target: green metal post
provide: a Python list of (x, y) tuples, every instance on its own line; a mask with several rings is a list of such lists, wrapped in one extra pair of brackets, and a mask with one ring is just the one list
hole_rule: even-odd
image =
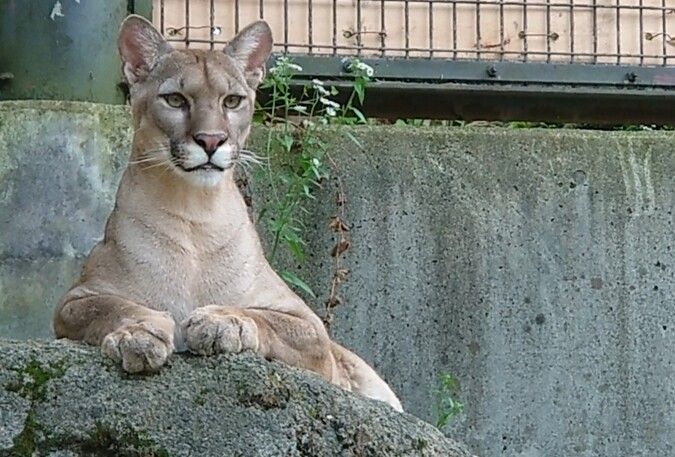
[(86, 101), (122, 104), (125, 96), (118, 86), (121, 80), (120, 65), (116, 47), (117, 32), (121, 21), (131, 12), (138, 12), (146, 16), (151, 16), (151, 3), (146, 0), (134, 2), (126, 0), (0, 0), (0, 100), (17, 99), (52, 99)]

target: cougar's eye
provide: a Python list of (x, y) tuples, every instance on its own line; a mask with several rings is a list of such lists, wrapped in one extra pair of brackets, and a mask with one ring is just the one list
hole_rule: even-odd
[(224, 98), (223, 104), (224, 108), (231, 109), (235, 109), (240, 106), (241, 103), (244, 97), (237, 95), (230, 95)]
[(180, 94), (176, 93), (172, 93), (170, 94), (162, 95), (162, 96), (168, 105), (173, 108), (183, 108), (187, 107), (188, 103), (184, 96)]

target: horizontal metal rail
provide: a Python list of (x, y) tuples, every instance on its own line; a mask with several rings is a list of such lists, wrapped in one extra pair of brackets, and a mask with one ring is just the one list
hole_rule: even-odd
[[(443, 119), (563, 122), (604, 124), (621, 124), (625, 123), (675, 125), (675, 68), (630, 66), (532, 63), (436, 61), (424, 59), (360, 59), (375, 69), (375, 79), (369, 86), (364, 111), (369, 116), (383, 118), (430, 118)], [(350, 75), (345, 66), (345, 58), (294, 56), (292, 60), (303, 68), (295, 83), (299, 88), (315, 77), (342, 89), (342, 98), (348, 92)], [(277, 56), (268, 63), (274, 65)]]
[[(675, 89), (675, 67), (655, 67), (544, 63), (488, 62), (417, 59), (390, 59), (380, 58), (372, 59), (362, 58), (361, 61), (373, 67), (376, 79), (391, 82), (446, 83), (451, 82), (493, 84), (510, 84), (564, 85), (579, 86), (605, 86), (625, 88), (652, 88)], [(294, 62), (303, 68), (303, 74), (332, 79), (340, 79), (349, 77), (345, 64), (347, 58), (325, 57), (311, 57), (299, 55), (292, 57)], [(273, 66), (278, 55), (269, 64)]]

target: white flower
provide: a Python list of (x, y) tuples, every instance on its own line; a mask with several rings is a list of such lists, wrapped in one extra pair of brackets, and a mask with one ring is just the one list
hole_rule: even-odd
[(340, 105), (337, 103), (324, 97), (321, 97), (319, 100), (320, 102), (328, 107), (332, 107), (332, 108), (336, 109), (340, 108)]
[(325, 84), (320, 80), (316, 79), (312, 79), (312, 83), (315, 87), (319, 86), (323, 86)]
[(357, 61), (356, 66), (359, 70), (364, 71), (365, 73), (368, 77), (372, 77), (374, 74), (374, 69), (370, 66), (361, 61)]
[(313, 157), (312, 162), (315, 167), (319, 167), (321, 164), (318, 158), (314, 158)]
[(299, 105), (295, 105), (290, 108), (300, 113), (305, 113), (307, 112), (307, 108), (305, 106)]
[(331, 117), (335, 117), (337, 114), (337, 113), (334, 108), (330, 107), (332, 106), (327, 106), (325, 109), (326, 114)]
[(287, 66), (289, 69), (294, 70), (298, 72), (302, 72), (303, 70), (304, 69), (300, 66), (296, 64), (292, 63), (288, 63)]
[(316, 91), (323, 96), (330, 95), (329, 91), (327, 90), (322, 86), (313, 86)]

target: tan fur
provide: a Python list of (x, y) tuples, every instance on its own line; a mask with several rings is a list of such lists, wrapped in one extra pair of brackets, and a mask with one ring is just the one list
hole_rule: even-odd
[[(119, 362), (129, 372), (153, 371), (162, 366), (174, 350), (188, 349), (200, 355), (251, 350), (263, 356), (314, 371), (327, 380), (342, 387), (386, 402), (401, 411), (401, 405), (392, 391), (362, 359), (330, 340), (321, 321), (270, 267), (233, 177), (233, 165), (244, 156), (241, 150), (249, 131), (255, 95), (272, 42), (268, 26), (260, 21), (250, 26), (231, 41), (225, 51), (173, 51), (146, 20), (132, 15), (121, 27), (119, 47), (130, 88), (135, 132), (129, 166), (124, 173), (118, 189), (116, 203), (106, 225), (104, 239), (94, 247), (85, 264), (81, 278), (58, 303), (53, 322), (56, 338), (70, 338), (101, 346), (103, 354)], [(221, 134), (227, 139), (211, 157), (195, 143), (198, 133)], [(180, 109), (168, 105), (166, 91), (182, 94), (190, 105)], [(225, 96), (232, 94), (246, 95), (239, 107), (233, 110), (221, 108)], [(220, 166), (222, 170), (183, 171), (207, 162)]]

